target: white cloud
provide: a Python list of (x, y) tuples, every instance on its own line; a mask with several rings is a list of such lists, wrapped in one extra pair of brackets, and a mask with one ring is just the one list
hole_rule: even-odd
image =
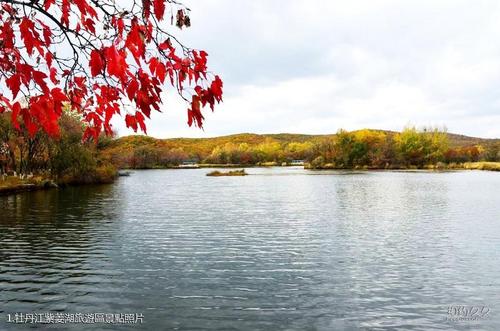
[(499, 113), (500, 95), (500, 4), (496, 1), (355, 1), (257, 0), (251, 1), (208, 0), (201, 2), (190, 1), (194, 25), (180, 36), (190, 45), (207, 49), (212, 70), (220, 72), (225, 82), (225, 101), (213, 114), (207, 111), (205, 131), (187, 128), (185, 106), (173, 95), (168, 95), (164, 114), (154, 114), (149, 126), (149, 135), (161, 137), (188, 136), (212, 136), (242, 132), (283, 132), (332, 133), (339, 128), (356, 129), (365, 127), (397, 130), (409, 123), (417, 125), (446, 125), (451, 132), (487, 137), (500, 137)]

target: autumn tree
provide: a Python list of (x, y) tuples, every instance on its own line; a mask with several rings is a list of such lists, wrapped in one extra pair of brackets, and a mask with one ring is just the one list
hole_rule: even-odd
[(66, 105), (79, 114), (86, 126), (84, 138), (98, 137), (101, 132), (112, 133), (110, 120), (119, 114), (124, 118), (127, 127), (146, 132), (145, 119), (150, 117), (152, 111), (159, 111), (162, 102), (161, 93), (167, 85), (172, 86), (187, 103), (187, 123), (201, 128), (204, 120), (201, 109), (208, 104), (213, 111), (215, 104), (222, 101), (222, 80), (207, 70), (207, 52), (186, 47), (171, 33), (175, 25), (180, 29), (191, 26), (190, 10), (175, 0), (0, 0), (0, 113), (10, 111), (12, 124), (18, 129), (21, 118), (31, 136), (42, 130), (54, 138), (59, 136), (59, 120)]
[(301, 160), (306, 159), (310, 157), (312, 151), (313, 145), (311, 142), (302, 142), (304, 143), (296, 142), (291, 142), (286, 146), (285, 153), (286, 154), (290, 161), (295, 159), (299, 159)]
[(418, 130), (414, 127), (406, 127), (401, 133), (396, 136), (396, 141), (399, 154), (405, 164), (410, 165), (422, 166), (426, 163), (434, 163), (444, 160), (444, 156), (448, 148), (448, 139), (445, 131), (435, 128), (425, 128), (421, 130)]
[(500, 161), (500, 142), (496, 142), (488, 146), (487, 147), (484, 153), (484, 157), (487, 161), (494, 162)]

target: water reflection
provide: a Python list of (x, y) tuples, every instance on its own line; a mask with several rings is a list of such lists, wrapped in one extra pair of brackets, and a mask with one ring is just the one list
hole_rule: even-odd
[(47, 311), (65, 311), (69, 309), (84, 310), (95, 307), (96, 302), (102, 306), (109, 290), (114, 288), (107, 288), (106, 283), (113, 284), (112, 277), (120, 273), (112, 268), (112, 255), (108, 253), (114, 244), (113, 232), (120, 201), (113, 199), (114, 190), (112, 186), (90, 187), (27, 193), (1, 198), (2, 217), (0, 237), (0, 299), (5, 304), (0, 305), (0, 313)]
[[(112, 185), (30, 193), (0, 198), (0, 313), (57, 311), (66, 312), (138, 312), (144, 314), (144, 323), (137, 328), (147, 330), (204, 330), (245, 329), (249, 330), (360, 329), (490, 329), (500, 324), (498, 315), (492, 315), (491, 319), (459, 324), (445, 321), (449, 304), (488, 304), (492, 310), (500, 305), (500, 263), (496, 248), (500, 238), (498, 187), (500, 175), (486, 172), (430, 173), (307, 171), (296, 168), (283, 169), (250, 169), (251, 176), (234, 178), (212, 178), (204, 176), (205, 170), (164, 170), (136, 172)], [(79, 329), (123, 329), (112, 325), (86, 325)], [(0, 329), (11, 326), (0, 321)]]

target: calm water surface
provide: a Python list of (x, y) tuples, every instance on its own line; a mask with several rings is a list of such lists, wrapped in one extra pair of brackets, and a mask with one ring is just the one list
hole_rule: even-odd
[[(500, 173), (486, 172), (316, 172), (293, 168), (248, 169), (251, 175), (244, 177), (205, 177), (206, 169), (137, 171), (112, 185), (73, 188), (0, 197), (0, 330), (52, 329), (107, 330), (385, 330), (500, 330)], [(132, 326), (98, 324), (90, 325), (26, 325), (7, 323), (8, 313), (142, 313), (144, 323)], [(449, 305), (485, 305), (490, 311), (486, 318), (476, 321), (447, 321)]]

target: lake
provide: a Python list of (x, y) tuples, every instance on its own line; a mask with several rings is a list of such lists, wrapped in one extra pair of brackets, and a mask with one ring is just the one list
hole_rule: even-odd
[[(77, 187), (0, 197), (0, 330), (50, 329), (105, 330), (293, 330), (500, 330), (500, 173), (472, 171), (446, 172), (401, 172), (311, 171), (292, 168), (249, 168), (247, 177), (206, 177), (207, 169), (136, 171), (110, 185)], [(19, 316), (18, 323), (14, 323), (15, 313), (29, 314), (25, 318), (59, 319), (57, 323), (33, 324)], [(466, 310), (476, 318), (466, 320), (454, 319)], [(88, 324), (61, 324), (83, 316)], [(92, 323), (92, 319), (109, 318), (106, 323)]]

